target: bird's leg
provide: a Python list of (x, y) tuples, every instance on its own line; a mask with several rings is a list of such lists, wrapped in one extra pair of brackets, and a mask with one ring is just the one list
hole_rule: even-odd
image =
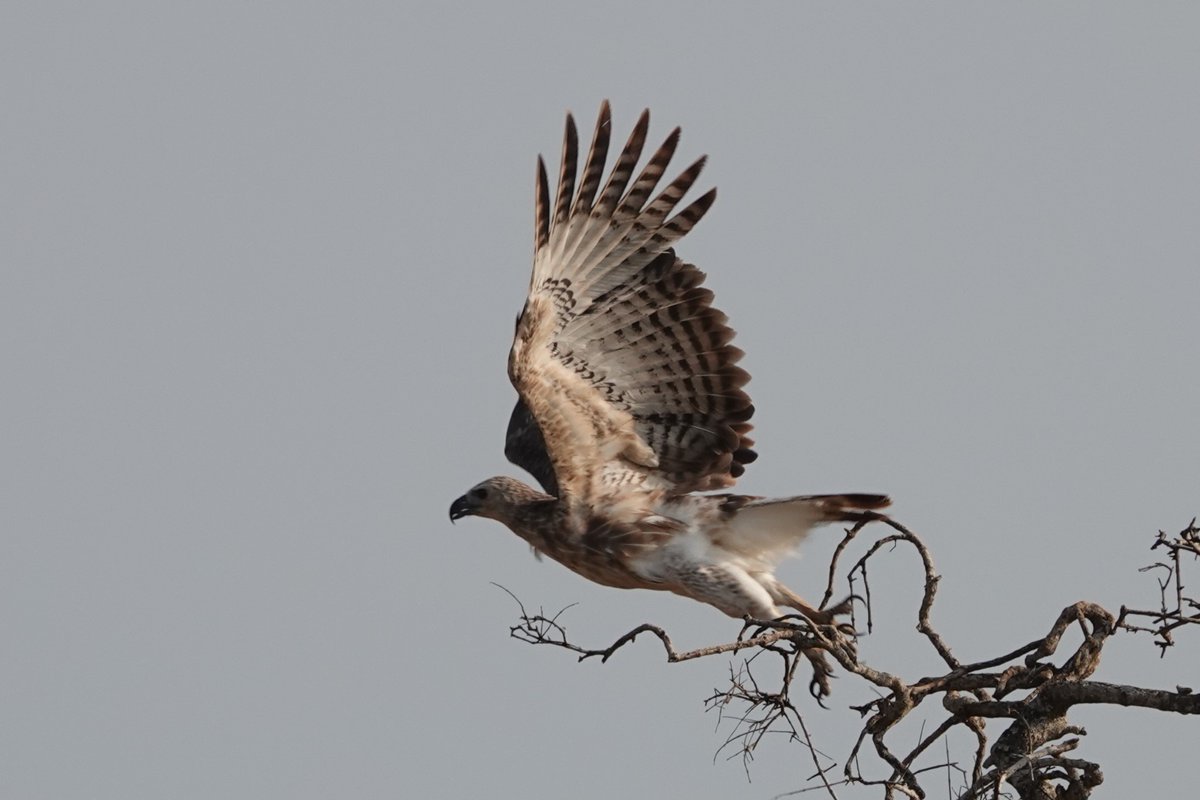
[(778, 603), (794, 608), (815, 625), (834, 626), (841, 633), (854, 636), (855, 630), (850, 622), (838, 622), (838, 618), (851, 614), (854, 600), (862, 600), (859, 596), (851, 594), (838, 603), (826, 609), (815, 608), (778, 581), (774, 581), (768, 588)]
[[(813, 626), (816, 641), (804, 646), (798, 646), (799, 651), (809, 660), (813, 670), (813, 675), (809, 688), (812, 695), (820, 702), (831, 693), (830, 680), (834, 672), (825, 651), (836, 644), (831, 638), (840, 641), (843, 646), (852, 646), (846, 637), (853, 638), (856, 633), (852, 624), (837, 620), (851, 612), (854, 600), (859, 598), (853, 595), (826, 609), (819, 609), (809, 604), (801, 597), (786, 587), (770, 573), (757, 573), (752, 576), (775, 603), (795, 609)], [(819, 629), (833, 627), (836, 636), (830, 637)]]

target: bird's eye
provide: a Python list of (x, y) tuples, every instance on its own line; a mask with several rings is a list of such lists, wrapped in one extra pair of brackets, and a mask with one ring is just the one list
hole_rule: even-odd
[(486, 500), (488, 495), (488, 489), (482, 487), (474, 489), (469, 493), (476, 499), (481, 500)]

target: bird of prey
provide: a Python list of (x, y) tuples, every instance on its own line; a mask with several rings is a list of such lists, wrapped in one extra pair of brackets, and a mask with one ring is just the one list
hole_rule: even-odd
[(507, 370), (519, 396), (508, 427), (505, 456), (538, 479), (542, 492), (510, 477), (487, 478), (451, 504), (450, 520), (477, 514), (503, 523), (541, 554), (604, 586), (670, 591), (711, 605), (733, 617), (772, 621), (793, 608), (816, 624), (833, 624), (851, 600), (823, 610), (812, 606), (774, 577), (777, 563), (800, 545), (814, 525), (877, 518), (890, 499), (878, 494), (811, 495), (772, 499), (711, 491), (729, 488), (756, 457), (749, 434), (754, 409), (744, 389), (749, 374), (736, 365), (743, 353), (731, 344), (734, 334), (703, 284), (705, 273), (676, 256), (673, 246), (705, 215), (716, 197), (714, 188), (671, 215), (702, 172), (703, 156), (652, 197), (678, 145), (680, 130), (675, 128), (634, 177), (647, 134), (650, 113), (644, 110), (602, 186), (612, 125), (608, 102), (604, 102), (576, 185), (579, 141), (574, 121), (568, 113), (556, 194), (552, 199), (544, 161), (537, 162), (533, 267), (528, 296), (517, 322)]

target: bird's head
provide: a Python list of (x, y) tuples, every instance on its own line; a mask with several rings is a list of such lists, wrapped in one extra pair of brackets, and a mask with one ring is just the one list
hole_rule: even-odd
[(452, 522), (466, 516), (481, 516), (505, 522), (511, 517), (511, 512), (514, 507), (530, 501), (549, 498), (512, 478), (500, 476), (487, 479), (473, 487), (465, 494), (454, 501), (448, 513)]

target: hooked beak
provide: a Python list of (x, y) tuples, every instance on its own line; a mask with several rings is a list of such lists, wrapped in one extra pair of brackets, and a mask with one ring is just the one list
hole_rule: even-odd
[(456, 499), (449, 508), (449, 518), (452, 523), (456, 520), (473, 513), (473, 505), (465, 494)]

